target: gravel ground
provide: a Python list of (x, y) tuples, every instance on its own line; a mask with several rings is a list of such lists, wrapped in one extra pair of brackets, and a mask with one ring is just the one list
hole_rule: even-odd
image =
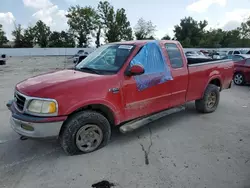
[[(19, 58), (13, 57), (8, 60), (6, 66), (0, 66), (0, 118), (1, 122), (0, 141), (0, 188), (84, 188), (90, 188), (94, 184), (106, 179), (116, 188), (167, 188), (171, 187), (182, 188), (250, 188), (250, 90), (248, 86), (242, 87), (233, 86), (232, 90), (222, 91), (221, 100), (217, 111), (211, 114), (197, 114), (193, 103), (189, 103), (185, 111), (165, 117), (131, 133), (123, 135), (115, 129), (110, 144), (101, 150), (86, 155), (70, 156), (65, 155), (56, 141), (19, 140), (19, 136), (10, 128), (9, 121), (10, 114), (5, 105), (12, 97), (15, 84), (23, 79), (54, 69), (72, 66), (71, 62), (62, 57), (33, 57)], [(148, 164), (145, 163), (145, 151), (148, 155)]]

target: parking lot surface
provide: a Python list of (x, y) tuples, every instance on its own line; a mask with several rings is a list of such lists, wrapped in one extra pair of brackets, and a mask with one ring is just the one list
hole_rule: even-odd
[(86, 155), (68, 156), (64, 153), (57, 142), (53, 140), (42, 141), (34, 140), (20, 140), (18, 135), (12, 130), (9, 124), (10, 113), (5, 106), (9, 99), (13, 99), (14, 85), (23, 79), (49, 71), (71, 66), (74, 64), (65, 57), (13, 57), (8, 60), (6, 65), (0, 67), (0, 152), (0, 188), (90, 188), (94, 184), (106, 180), (118, 188), (185, 188), (250, 188), (250, 90), (249, 86), (238, 87), (234, 85), (231, 90), (222, 91), (219, 107), (213, 114), (197, 114), (193, 103), (189, 103), (185, 111), (165, 117), (133, 132), (128, 134), (121, 134), (118, 130), (114, 129), (110, 144), (100, 150)]

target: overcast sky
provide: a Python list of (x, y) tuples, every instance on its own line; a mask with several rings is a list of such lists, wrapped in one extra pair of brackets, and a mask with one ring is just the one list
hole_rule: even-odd
[[(141, 0), (114, 0), (110, 3), (116, 8), (125, 8), (127, 15), (132, 27), (136, 24), (137, 20), (142, 17), (146, 20), (151, 20), (157, 27), (156, 37), (160, 38), (167, 34), (173, 37), (173, 26), (179, 24), (181, 17), (190, 16), (198, 20), (202, 20), (206, 19), (209, 23), (209, 27), (219, 27), (227, 30), (236, 28), (243, 20), (250, 16), (250, 0), (171, 0), (155, 0), (151, 1)], [(69, 6), (78, 4), (82, 6), (91, 6), (96, 7), (99, 1), (97, 0), (1, 0), (0, 11), (0, 23), (3, 25), (9, 39), (11, 39), (11, 32), (14, 26), (14, 22), (21, 24), (25, 27), (33, 24), (40, 19), (50, 26), (52, 30), (60, 31), (68, 28), (67, 24), (67, 20), (64, 16)]]

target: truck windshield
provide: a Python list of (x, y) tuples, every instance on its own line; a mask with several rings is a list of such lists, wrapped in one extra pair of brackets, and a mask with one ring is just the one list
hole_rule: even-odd
[(134, 48), (134, 45), (129, 45), (113, 44), (109, 44), (100, 47), (90, 54), (76, 66), (77, 71), (78, 70), (85, 71), (90, 71), (93, 73), (101, 74), (110, 73), (115, 73), (119, 71), (119, 70), (123, 65), (128, 57), (131, 53)]

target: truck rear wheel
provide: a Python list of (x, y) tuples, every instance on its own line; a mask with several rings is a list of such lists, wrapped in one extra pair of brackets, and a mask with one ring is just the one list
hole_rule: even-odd
[(206, 89), (204, 94), (203, 98), (195, 101), (196, 108), (198, 112), (206, 113), (210, 113), (215, 111), (216, 110), (219, 103), (220, 95), (219, 89), (216, 85), (210, 84), (209, 84)]
[(97, 112), (93, 111), (82, 111), (75, 114), (66, 121), (63, 127), (59, 137), (60, 143), (63, 149), (67, 154), (72, 155), (89, 153), (99, 149), (103, 147), (107, 144), (110, 139), (111, 135), (111, 129), (109, 121), (101, 114)]

